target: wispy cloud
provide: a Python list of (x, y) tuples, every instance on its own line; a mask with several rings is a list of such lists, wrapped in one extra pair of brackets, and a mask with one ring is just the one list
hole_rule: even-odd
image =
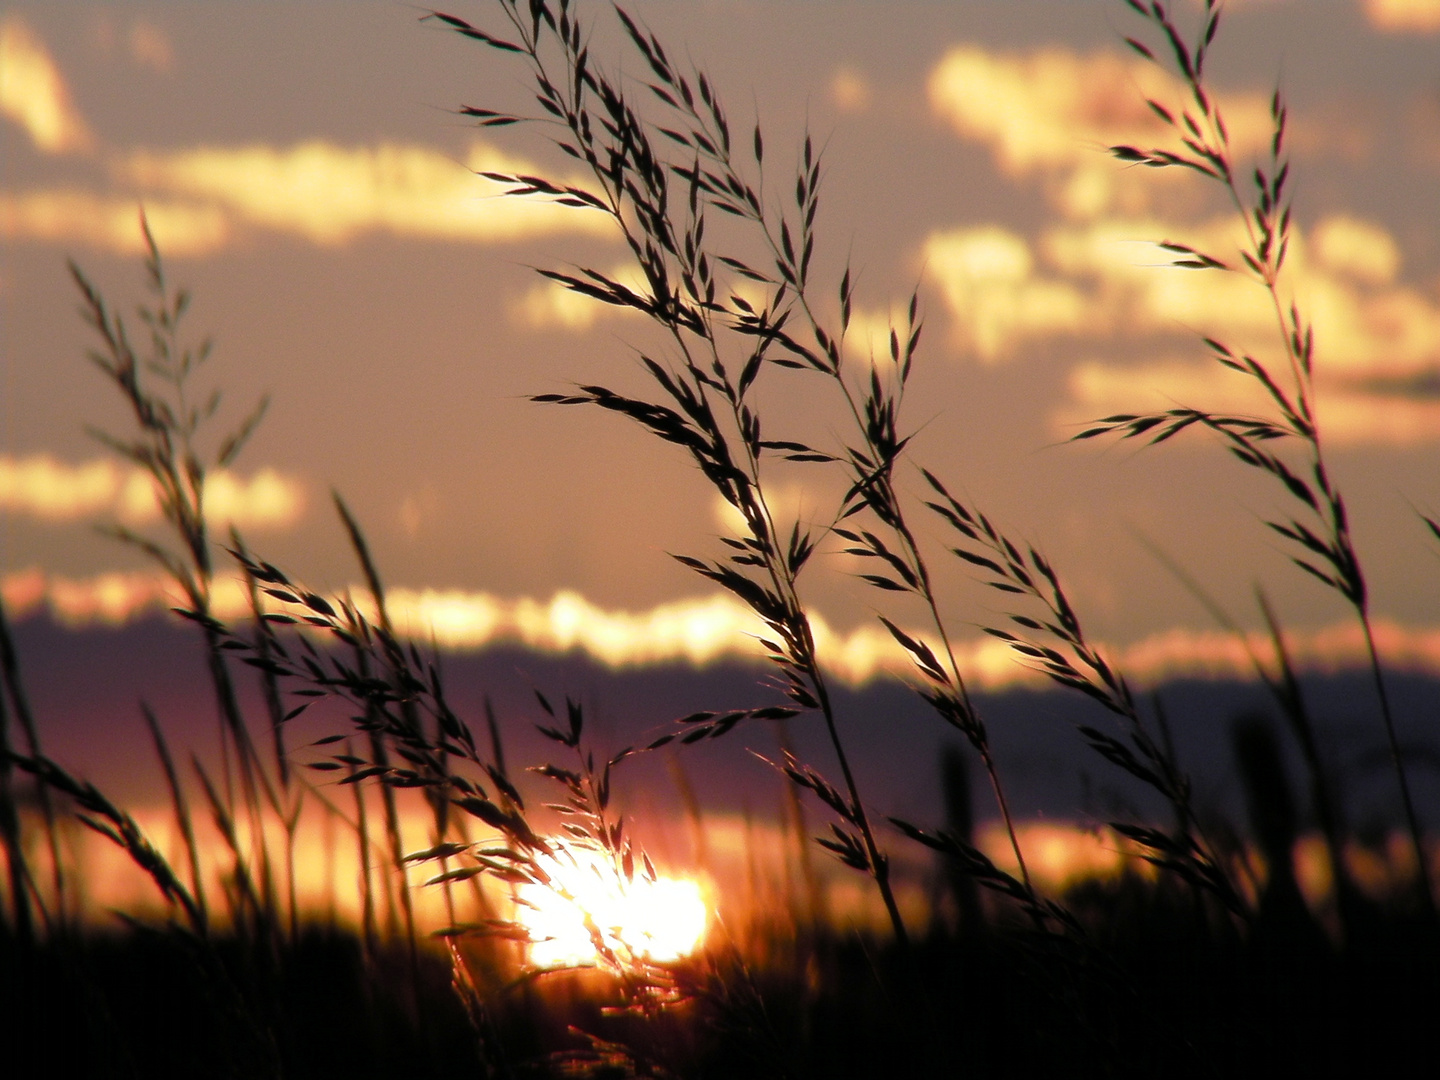
[(1426, 34), (1440, 31), (1440, 0), (1362, 0), (1365, 13), (1371, 25), (1383, 31), (1395, 33), (1417, 33)]
[(371, 232), (432, 239), (489, 242), (512, 241), (545, 233), (578, 232), (610, 235), (611, 223), (599, 212), (557, 206), (548, 202), (501, 197), (501, 186), (474, 174), (483, 171), (522, 173), (536, 171), (529, 163), (506, 156), (483, 143), (474, 143), (464, 164), (426, 147), (390, 144), (351, 148), (315, 139), (295, 146), (203, 147), (171, 152), (136, 151), (111, 163), (114, 175), (144, 191), (168, 193), (219, 206), (241, 222), (300, 236), (319, 245), (340, 245)]
[[(43, 454), (20, 458), (0, 454), (0, 511), (29, 516), (52, 523), (104, 516), (114, 517), (131, 526), (155, 522), (161, 514), (153, 483), (146, 471), (102, 458), (72, 465)], [(204, 493), (208, 516), (217, 524), (256, 530), (285, 528), (297, 522), (305, 505), (304, 487), (297, 480), (265, 468), (246, 478), (222, 469), (208, 475)]]
[(78, 243), (127, 255), (142, 254), (146, 249), (138, 218), (142, 202), (153, 234), (166, 255), (178, 257), (203, 255), (222, 249), (236, 234), (226, 213), (217, 206), (157, 199), (102, 195), (76, 188), (15, 193), (0, 192), (0, 236), (8, 240), (35, 240), (71, 244)]
[[(321, 246), (340, 246), (367, 234), (382, 233), (413, 238), (488, 243), (512, 242), (542, 233), (571, 232), (610, 236), (610, 222), (600, 213), (500, 196), (500, 186), (473, 174), (481, 170), (522, 172), (533, 167), (476, 144), (464, 165), (434, 150), (413, 146), (343, 147), (317, 140), (294, 147), (202, 148), (163, 154), (139, 151), (113, 159), (110, 170), (134, 195), (98, 193), (72, 187), (0, 193), (0, 235), (8, 239), (79, 243), (125, 254), (143, 253), (144, 243), (138, 224), (138, 208), (143, 205), (158, 243), (171, 256), (201, 256), (221, 251), (257, 228), (296, 235)], [(583, 328), (597, 305), (578, 297), (555, 297), (548, 290), (524, 309), (528, 317)]]
[(64, 79), (45, 45), (18, 14), (10, 13), (0, 17), (0, 113), (24, 128), (35, 145), (45, 153), (58, 154), (85, 151), (93, 148), (95, 140), (87, 124), (73, 103)]

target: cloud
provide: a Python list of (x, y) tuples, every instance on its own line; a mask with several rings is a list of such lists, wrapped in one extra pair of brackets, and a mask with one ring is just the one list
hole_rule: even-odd
[[(1096, 328), (1102, 333), (1151, 334), (1190, 330), (1221, 338), (1234, 349), (1271, 350), (1277, 338), (1276, 316), (1265, 291), (1240, 274), (1166, 269), (1169, 256), (1141, 238), (1167, 238), (1194, 245), (1238, 266), (1237, 222), (1221, 219), (1189, 226), (1153, 221), (1112, 221), (1053, 230), (1042, 241), (1051, 264), (1070, 278), (1088, 279), (1087, 301), (1096, 311)], [(1399, 247), (1385, 229), (1339, 215), (1322, 220), (1311, 234), (1293, 230), (1285, 283), (1314, 327), (1321, 377), (1348, 380), (1408, 374), (1440, 363), (1440, 298), (1399, 282)]]
[(843, 341), (848, 355), (861, 355), (875, 362), (888, 361), (890, 357), (890, 336), (893, 330), (898, 334), (906, 333), (903, 318), (897, 322), (892, 313), (858, 307), (854, 309)]
[(563, 207), (541, 201), (500, 197), (500, 186), (472, 174), (481, 171), (516, 173), (535, 172), (535, 167), (476, 142), (463, 166), (444, 154), (424, 147), (387, 144), (370, 147), (345, 147), (315, 140), (284, 149), (261, 145), (246, 147), (203, 147), (166, 153), (137, 151), (112, 163), (113, 174), (146, 190), (166, 192), (215, 204), (245, 223), (301, 236), (316, 244), (335, 247), (372, 232), (429, 239), (504, 242), (546, 233), (578, 232), (610, 236), (612, 224), (598, 211)]
[(304, 490), (300, 482), (264, 467), (246, 480), (227, 470), (219, 470), (208, 476), (204, 493), (206, 512), (213, 522), (222, 525), (233, 524), (238, 528), (255, 530), (285, 528), (297, 521), (305, 506)]
[[(1123, 168), (1103, 154), (1113, 144), (1170, 145), (1174, 134), (1144, 102), (1147, 96), (1177, 111), (1190, 102), (1182, 82), (1143, 59), (1103, 52), (1081, 55), (1064, 48), (1046, 48), (1025, 55), (991, 52), (975, 44), (952, 47), (932, 71), (928, 85), (931, 108), (964, 138), (989, 145), (1003, 171), (1017, 177), (1041, 173), (1059, 182), (1050, 193), (1062, 210), (1074, 217), (1091, 217), (1115, 207), (1135, 212), (1149, 205), (1157, 186), (1187, 179), (1180, 170), (1144, 171)], [(1216, 98), (1236, 153), (1242, 155), (1263, 144), (1269, 134), (1268, 98), (1258, 94), (1222, 94)]]
[(132, 25), (127, 42), (130, 57), (137, 65), (162, 75), (171, 73), (174, 66), (174, 56), (172, 44), (164, 30), (148, 22), (139, 21)]
[(1154, 66), (1138, 59), (1126, 60), (1106, 51), (1082, 57), (1066, 49), (1050, 48), (1024, 56), (992, 53), (976, 45), (961, 45), (950, 49), (932, 72), (928, 85), (931, 106), (965, 138), (989, 144), (1006, 172), (1019, 176), (1041, 169), (1070, 165), (1115, 143), (1145, 143), (1164, 138), (1167, 129), (1143, 103), (1142, 95), (1173, 97), (1180, 87)]
[(108, 459), (93, 460), (78, 466), (66, 466), (47, 456), (37, 456), (24, 459), (0, 458), (0, 507), (12, 514), (26, 514), (48, 521), (67, 521), (97, 513), (114, 506), (121, 487), (118, 467)]
[[(1180, 223), (1147, 216), (1058, 224), (1033, 242), (993, 225), (933, 233), (922, 248), (927, 271), (943, 295), (952, 319), (952, 337), (958, 348), (986, 362), (1014, 357), (1029, 343), (1061, 337), (1138, 343), (1159, 338), (1207, 335), (1262, 358), (1275, 356), (1278, 345), (1276, 312), (1267, 293), (1243, 274), (1173, 268), (1174, 256), (1156, 243), (1161, 238), (1188, 244), (1238, 267), (1245, 238), (1239, 221), (1231, 217)], [(1310, 233), (1293, 228), (1284, 285), (1314, 328), (1322, 413), (1341, 441), (1403, 444), (1440, 439), (1434, 402), (1440, 361), (1440, 295), (1403, 282), (1399, 245), (1385, 228), (1345, 215), (1323, 218)], [(1150, 404), (1160, 397), (1202, 407), (1223, 407), (1237, 380), (1215, 365), (1119, 368), (1102, 380), (1097, 364), (1078, 368), (1071, 387), (1079, 406), (1104, 402), (1103, 411), (1129, 411), (1142, 406), (1144, 379), (1156, 377)], [(1059, 421), (1073, 423), (1078, 414), (1068, 409)], [(1128, 387), (1128, 405), (1112, 400)]]
[[(0, 236), (8, 240), (34, 240), (65, 243), (79, 243), (122, 254), (142, 254), (146, 249), (139, 223), (141, 200), (119, 196), (107, 196), (76, 189), (59, 189), (13, 194), (0, 191)], [(181, 257), (209, 254), (225, 246), (235, 235), (228, 216), (216, 206), (147, 199), (142, 201), (153, 235), (167, 256)]]
[[(798, 522), (803, 526), (823, 526), (829, 523), (828, 515), (839, 509), (840, 493), (828, 494), (801, 483), (780, 481), (766, 484), (766, 499), (778, 531), (788, 533), (792, 523)], [(746, 533), (748, 527), (742, 513), (718, 494), (713, 497), (712, 507), (715, 523), (725, 535), (738, 536)]]
[[(1399, 246), (1384, 228), (1346, 216), (1323, 219), (1311, 232), (1293, 231), (1285, 285), (1313, 326), (1316, 345), (1317, 410), (1328, 439), (1335, 443), (1403, 446), (1440, 440), (1440, 296), (1401, 282)], [(1024, 341), (1057, 332), (1134, 341), (1176, 335), (1208, 335), (1258, 357), (1279, 361), (1277, 315), (1265, 291), (1239, 273), (1169, 269), (1170, 255), (1141, 237), (1166, 237), (1187, 243), (1236, 264), (1237, 223), (1219, 219), (1181, 227), (1152, 220), (1114, 220), (1054, 228), (1040, 240), (1047, 268), (1082, 292), (1088, 320), (1083, 326), (1055, 328), (1019, 320), (1003, 325), (1010, 334), (997, 351), (1015, 351)], [(1144, 365), (1085, 363), (1074, 369), (1070, 383), (1071, 403), (1053, 418), (1062, 429), (1100, 415), (1179, 405), (1271, 415), (1274, 411), (1242, 378), (1213, 363), (1171, 361)], [(952, 299), (953, 315), (960, 324), (973, 316)]]
[(1026, 240), (995, 225), (932, 233), (924, 243), (923, 256), (928, 273), (940, 288), (953, 315), (953, 335), (959, 346), (990, 362), (1010, 354), (1016, 345), (1027, 338), (1079, 333), (1095, 328), (1085, 295), (1070, 282), (1037, 275), (1033, 254)]
[[(0, 510), (53, 523), (66, 522), (101, 516), (115, 517), (128, 525), (146, 525), (160, 519), (160, 509), (150, 475), (136, 466), (122, 466), (107, 457), (72, 465), (43, 454), (22, 458), (0, 455)], [(204, 494), (207, 515), (214, 525), (256, 530), (285, 528), (295, 523), (303, 511), (305, 500), (302, 484), (271, 469), (262, 469), (246, 479), (224, 469), (209, 474)]]
[[(1083, 362), (1071, 370), (1068, 381), (1069, 400), (1052, 418), (1058, 435), (1068, 437), (1097, 418), (1105, 415), (1165, 410), (1182, 405), (1244, 415), (1273, 415), (1274, 407), (1256, 383), (1211, 361), (1172, 360), (1126, 366), (1096, 361)], [(1328, 446), (1408, 446), (1440, 440), (1440, 398), (1432, 387), (1424, 397), (1419, 391), (1409, 396), (1390, 387), (1340, 384), (1325, 385), (1317, 391), (1316, 412)]]
[(47, 574), (37, 568), (6, 574), (0, 581), (0, 597), (14, 618), (24, 618), (42, 609), (66, 626), (75, 627), (97, 624), (119, 626), (169, 606), (164, 580), (149, 572), (112, 572), (81, 579)]
[(35, 145), (46, 153), (56, 154), (86, 151), (93, 147), (94, 139), (86, 123), (74, 105), (64, 80), (44, 44), (19, 15), (11, 13), (0, 19), (0, 112), (25, 129)]
[[(680, 663), (703, 665), (724, 660), (765, 661), (756, 637), (765, 629), (754, 613), (727, 594), (679, 600), (638, 612), (604, 609), (572, 591), (560, 591), (547, 600), (524, 597), (509, 599), (474, 590), (392, 589), (386, 601), (397, 631), (415, 640), (464, 651), (510, 642), (548, 653), (580, 652), (613, 668)], [(109, 573), (76, 580), (34, 568), (0, 577), (0, 595), (18, 619), (44, 609), (64, 625), (123, 624), (179, 603), (166, 579), (149, 572)], [(1243, 679), (1253, 676), (1247, 647), (1268, 663), (1274, 653), (1267, 633), (1255, 631), (1243, 641), (1230, 634), (1176, 628), (1124, 646), (1098, 646), (1136, 685), (1149, 686), (1177, 677)], [(913, 664), (887, 631), (868, 624), (846, 631), (833, 628), (819, 613), (812, 613), (812, 627), (821, 664), (835, 677), (857, 686), (879, 677), (913, 678)], [(1286, 633), (1292, 658), (1302, 671), (1331, 671), (1363, 667), (1368, 657), (1362, 632), (1348, 621), (1316, 630)], [(988, 637), (955, 644), (962, 675), (977, 688), (996, 690), (1019, 685), (1050, 686), (1046, 677), (1018, 663), (1006, 643)], [(1388, 667), (1440, 675), (1440, 627), (1413, 627), (1379, 619), (1375, 626), (1377, 647)], [(247, 619), (250, 607), (242, 580), (223, 576), (216, 579), (213, 600), (216, 617), (229, 620)], [(347, 595), (367, 597), (364, 585), (354, 585)], [(912, 630), (911, 635), (923, 640), (930, 635)]]
[(1336, 216), (1325, 219), (1316, 229), (1313, 238), (1315, 260), (1322, 267), (1336, 274), (1370, 285), (1387, 285), (1394, 281), (1400, 268), (1400, 253), (1395, 240), (1381, 227), (1345, 216)]
[(1426, 34), (1440, 31), (1440, 0), (1363, 0), (1364, 11), (1371, 25), (1380, 30), (1393, 33), (1417, 33)]
[[(576, 332), (587, 331), (601, 318), (639, 314), (634, 309), (608, 304), (574, 291), (548, 279), (541, 279), (509, 305), (509, 318), (518, 325), (535, 330), (556, 328)], [(650, 288), (636, 263), (628, 262), (599, 272), (643, 296)], [(584, 276), (572, 269), (566, 270), (576, 276)]]
[(1067, 433), (1099, 416), (1125, 412), (1158, 411), (1180, 406), (1201, 405), (1209, 410), (1253, 415), (1269, 411), (1263, 390), (1258, 390), (1253, 380), (1208, 361), (1174, 359), (1125, 366), (1103, 361), (1085, 361), (1075, 366), (1068, 376), (1069, 404), (1059, 418)]

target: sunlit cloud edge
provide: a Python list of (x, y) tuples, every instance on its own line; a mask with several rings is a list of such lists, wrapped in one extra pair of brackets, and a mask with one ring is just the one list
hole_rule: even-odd
[[(722, 662), (764, 663), (764, 652), (757, 640), (764, 628), (750, 611), (724, 594), (678, 600), (637, 612), (601, 608), (574, 591), (560, 590), (547, 599), (499, 597), (483, 591), (394, 588), (386, 594), (389, 613), (399, 633), (413, 640), (460, 652), (514, 644), (549, 654), (578, 653), (614, 670), (681, 663), (699, 667)], [(118, 571), (75, 579), (32, 568), (0, 577), (0, 591), (12, 616), (21, 619), (44, 612), (66, 627), (119, 626), (166, 610), (179, 602), (167, 580), (153, 573)], [(1176, 627), (1128, 644), (1099, 647), (1137, 685), (1154, 685), (1175, 677), (1253, 679), (1252, 654), (1271, 663), (1274, 649), (1265, 633), (1253, 633), (1243, 640), (1233, 634)], [(879, 627), (835, 628), (819, 614), (811, 614), (817, 652), (831, 675), (855, 687), (879, 678), (913, 678), (913, 665), (887, 632)], [(1305, 671), (1326, 672), (1362, 667), (1368, 654), (1360, 628), (1343, 623), (1287, 633), (1286, 643), (1294, 664)], [(975, 687), (992, 690), (1049, 685), (1044, 676), (1018, 662), (1003, 641), (981, 639), (956, 645), (961, 672)], [(1440, 676), (1440, 626), (1415, 626), (1379, 618), (1374, 625), (1378, 649), (1388, 666)], [(220, 578), (214, 591), (214, 614), (221, 619), (244, 619), (250, 612), (241, 580)], [(345, 592), (365, 612), (369, 606), (363, 585)]]

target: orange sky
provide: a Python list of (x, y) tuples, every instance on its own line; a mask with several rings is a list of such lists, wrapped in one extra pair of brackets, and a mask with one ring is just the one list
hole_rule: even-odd
[[(521, 70), (390, 3), (245, 5), (16, 3), (0, 8), (0, 569), (12, 605), (49, 601), (76, 619), (154, 601), (139, 559), (88, 528), (105, 520), (153, 528), (155, 506), (143, 481), (86, 435), (86, 425), (121, 427), (119, 404), (83, 358), (88, 343), (64, 265), (73, 256), (121, 309), (141, 296), (137, 205), (144, 203), (175, 278), (196, 290), (191, 330), (218, 343), (201, 380), (223, 387), (234, 420), (264, 391), (275, 403), (253, 443), (212, 490), (212, 506), (270, 559), (328, 590), (356, 580), (327, 492), (341, 490), (367, 528), (382, 569), (442, 638), (475, 645), (491, 632), (633, 660), (707, 655), (717, 635), (744, 646), (744, 622), (665, 552), (714, 555), (724, 510), (685, 458), (608, 416), (531, 405), (523, 397), (589, 381), (641, 390), (634, 349), (654, 342), (643, 323), (556, 291), (531, 270), (588, 264), (624, 278), (624, 252), (598, 215), (500, 200), (475, 170), (568, 169), (530, 128), (478, 130), (450, 111), (457, 105), (521, 106)], [(1062, 444), (1087, 418), (1181, 403), (1245, 409), (1236, 380), (1205, 359), (1201, 332), (1253, 350), (1274, 349), (1262, 295), (1233, 278), (1165, 269), (1157, 239), (1230, 244), (1237, 225), (1196, 181), (1118, 165), (1102, 148), (1157, 137), (1140, 94), (1169, 95), (1174, 87), (1118, 44), (1134, 28), (1120, 2), (632, 4), (673, 49), (709, 69), (738, 128), (762, 121), (770, 160), (790, 162), (806, 124), (826, 150), (817, 274), (836, 278), (847, 255), (859, 272), (854, 333), (880, 344), (918, 281), (928, 325), (911, 400), (916, 456), (1010, 529), (1049, 552), (1092, 631), (1138, 656), (1215, 654), (1214, 624), (1139, 539), (1164, 549), (1248, 627), (1258, 624), (1251, 593), (1258, 581), (1320, 654), (1346, 611), (1291, 568), (1262, 525), (1277, 496), (1200, 436), (1153, 452)], [(1292, 110), (1297, 232), (1291, 287), (1316, 325), (1321, 419), (1393, 649), (1427, 655), (1439, 624), (1440, 563), (1413, 510), (1440, 511), (1440, 10), (1438, 0), (1250, 0), (1232, 5), (1211, 69), (1240, 147), (1263, 142), (1269, 92), (1281, 77)], [(809, 585), (842, 667), (874, 630), (875, 595), (854, 583), (854, 558), (828, 554)], [(762, 396), (775, 431), (834, 445), (836, 430), (797, 382), (780, 379)], [(813, 469), (778, 475), (777, 500), (787, 514), (816, 518), (838, 490)], [(996, 617), (994, 603), (949, 566), (943, 582), (961, 627)], [(600, 63), (636, 69), (598, 8), (594, 52)], [(487, 5), (469, 2), (456, 12), (484, 23)]]

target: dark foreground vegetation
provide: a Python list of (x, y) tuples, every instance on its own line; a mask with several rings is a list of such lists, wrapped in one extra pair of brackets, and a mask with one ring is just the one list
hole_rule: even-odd
[(11, 1076), (206, 1077), (678, 1076), (687, 1077), (1061, 1076), (1194, 1077), (1374, 1075), (1390, 1066), (1420, 1067), (1431, 1059), (1434, 1004), (1440, 997), (1440, 977), (1419, 921), (1393, 915), (1378, 923), (1367, 946), (1336, 950), (1308, 926), (1251, 936), (1198, 926), (1191, 896), (1133, 880), (1088, 889), (1066, 899), (1094, 922), (1085, 948), (1035, 939), (1024, 926), (1004, 925), (918, 935), (908, 949), (830, 929), (797, 936), (786, 926), (757, 957), (694, 959), (675, 968), (688, 1000), (653, 1015), (605, 1014), (625, 996), (610, 975), (572, 973), (486, 995), (484, 1014), (468, 1014), (444, 953), (427, 949), (413, 968), (403, 944), (367, 952), (358, 934), (316, 926), (265, 954), (229, 936), (200, 945), (179, 932), (153, 929), (54, 937), (27, 953), (6, 943), (3, 1025)]
[[(610, 78), (590, 54), (589, 26), (566, 0), (497, 0), (484, 26), (448, 14), (431, 16), (530, 77), (536, 114), (471, 105), (461, 111), (489, 128), (520, 130), (537, 117), (590, 182), (494, 175), (511, 193), (610, 216), (646, 283), (638, 291), (591, 270), (545, 274), (562, 287), (645, 314), (660, 343), (644, 360), (653, 400), (587, 384), (537, 400), (610, 410), (677, 447), (745, 522), (719, 553), (680, 561), (750, 606), (763, 625), (776, 683), (755, 705), (697, 711), (651, 742), (597, 758), (580, 705), (537, 696), (552, 760), (513, 776), (495, 715), (459, 716), (435, 658), (392, 630), (380, 573), (345, 502), (335, 499), (368, 589), (365, 600), (319, 596), (231, 536), (209, 534), (204, 477), (236, 458), (264, 405), (214, 443), (208, 426), (220, 403), (194, 389), (209, 348), (185, 344), (186, 293), (171, 288), (152, 241), (140, 344), (77, 267), (74, 275), (99, 345), (91, 357), (133, 412), (134, 431), (101, 439), (152, 476), (168, 529), (162, 536), (113, 530), (161, 566), (202, 642), (218, 718), (218, 760), (173, 755), (161, 719), (144, 709), (179, 842), (172, 859), (125, 809), (45, 755), (10, 634), (0, 620), (0, 831), (6, 862), (0, 1022), (21, 1075), (410, 1076), (885, 1076), (889, 1075), (1212, 1076), (1358, 1073), (1429, 1060), (1440, 946), (1426, 839), (1373, 637), (1366, 579), (1314, 417), (1312, 372), (1323, 350), (1287, 293), (1284, 264), (1291, 233), (1285, 103), (1275, 94), (1270, 154), (1253, 166), (1233, 163), (1224, 120), (1204, 78), (1220, 12), (1207, 1), (1194, 27), (1177, 24), (1166, 4), (1129, 4), (1143, 25), (1130, 47), (1173, 71), (1183, 98), (1150, 104), (1174, 134), (1166, 146), (1113, 148), (1123, 163), (1190, 170), (1216, 186), (1246, 224), (1247, 247), (1217, 254), (1170, 244), (1179, 272), (1242, 274), (1274, 302), (1278, 340), (1268, 360), (1203, 339), (1215, 360), (1265, 391), (1271, 414), (1240, 417), (1193, 408), (1103, 418), (1078, 437), (1163, 440), (1191, 431), (1216, 438), (1242, 465), (1272, 478), (1285, 507), (1269, 524), (1304, 573), (1348, 603), (1368, 645), (1377, 731), (1388, 751), (1405, 853), (1391, 889), (1364, 888), (1351, 871), (1352, 828), (1278, 624), (1261, 598), (1273, 648), (1252, 658), (1280, 722), (1237, 721), (1232, 742), (1248, 812), (1228, 822), (1197, 803), (1159, 705), (1143, 702), (1087, 635), (1054, 565), (947, 487), (946, 470), (912, 462), (902, 399), (922, 338), (918, 296), (878, 361), (846, 352), (853, 276), (815, 285), (821, 160), (808, 136), (777, 183), (760, 131), (737, 133), (708, 77), (681, 67), (645, 28), (616, 12), (638, 83)], [(825, 756), (777, 755), (773, 767), (826, 823), (818, 844), (867, 885), (881, 929), (754, 910), (687, 959), (663, 961), (589, 917), (590, 965), (538, 971), (525, 950), (541, 943), (506, 891), (538, 888), (582, 906), (556, 867), (583, 857), (624, 891), (658, 876), (611, 800), (630, 756), (717, 738), (753, 723), (808, 724), (825, 733)], [(1011, 645), (1018, 660), (1099, 706), (1107, 721), (1078, 728), (1095, 764), (1147, 792), (1161, 813), (1109, 822), (1133, 853), (1127, 873), (1050, 893), (1034, 881), (985, 724), (951, 644), (958, 617), (935, 585), (934, 559), (956, 556), (1011, 605), (987, 632)], [(1009, 837), (1014, 873), (977, 846), (968, 795), (952, 797), (946, 822), (882, 819), (862, 796), (842, 715), (802, 597), (802, 576), (837, 547), (874, 567), (857, 584), (923, 613), (923, 632), (882, 615), (935, 722), (954, 734)], [(159, 892), (164, 914), (118, 913), (114, 930), (80, 922), (78, 898), (91, 868), (68, 857), (61, 822), (73, 815), (118, 846)], [(358, 919), (346, 929), (297, 903), (294, 850), (307, 806), (329, 815), (359, 852)], [(827, 518), (779, 521), (769, 493), (785, 469), (828, 470), (845, 490)], [(752, 389), (762, 380), (808, 404), (826, 394), (837, 422), (834, 445), (810, 446), (784, 429), (796, 416), (760, 409)], [(900, 849), (934, 861), (940, 882), (923, 917), (903, 911)], [(1319, 834), (1331, 883), (1327, 899), (1306, 902), (1293, 867), (1302, 829)], [(254, 619), (229, 626), (214, 615), (218, 560), (247, 585)], [(445, 924), (421, 926), (404, 874), (418, 869), (444, 898)], [(407, 851), (400, 817), (416, 805), (428, 816), (428, 846)], [(313, 705), (331, 733), (298, 747), (294, 722)], [(262, 714), (246, 717), (236, 680), (258, 678)], [(1285, 744), (1305, 769), (1298, 793), (1284, 774)]]

